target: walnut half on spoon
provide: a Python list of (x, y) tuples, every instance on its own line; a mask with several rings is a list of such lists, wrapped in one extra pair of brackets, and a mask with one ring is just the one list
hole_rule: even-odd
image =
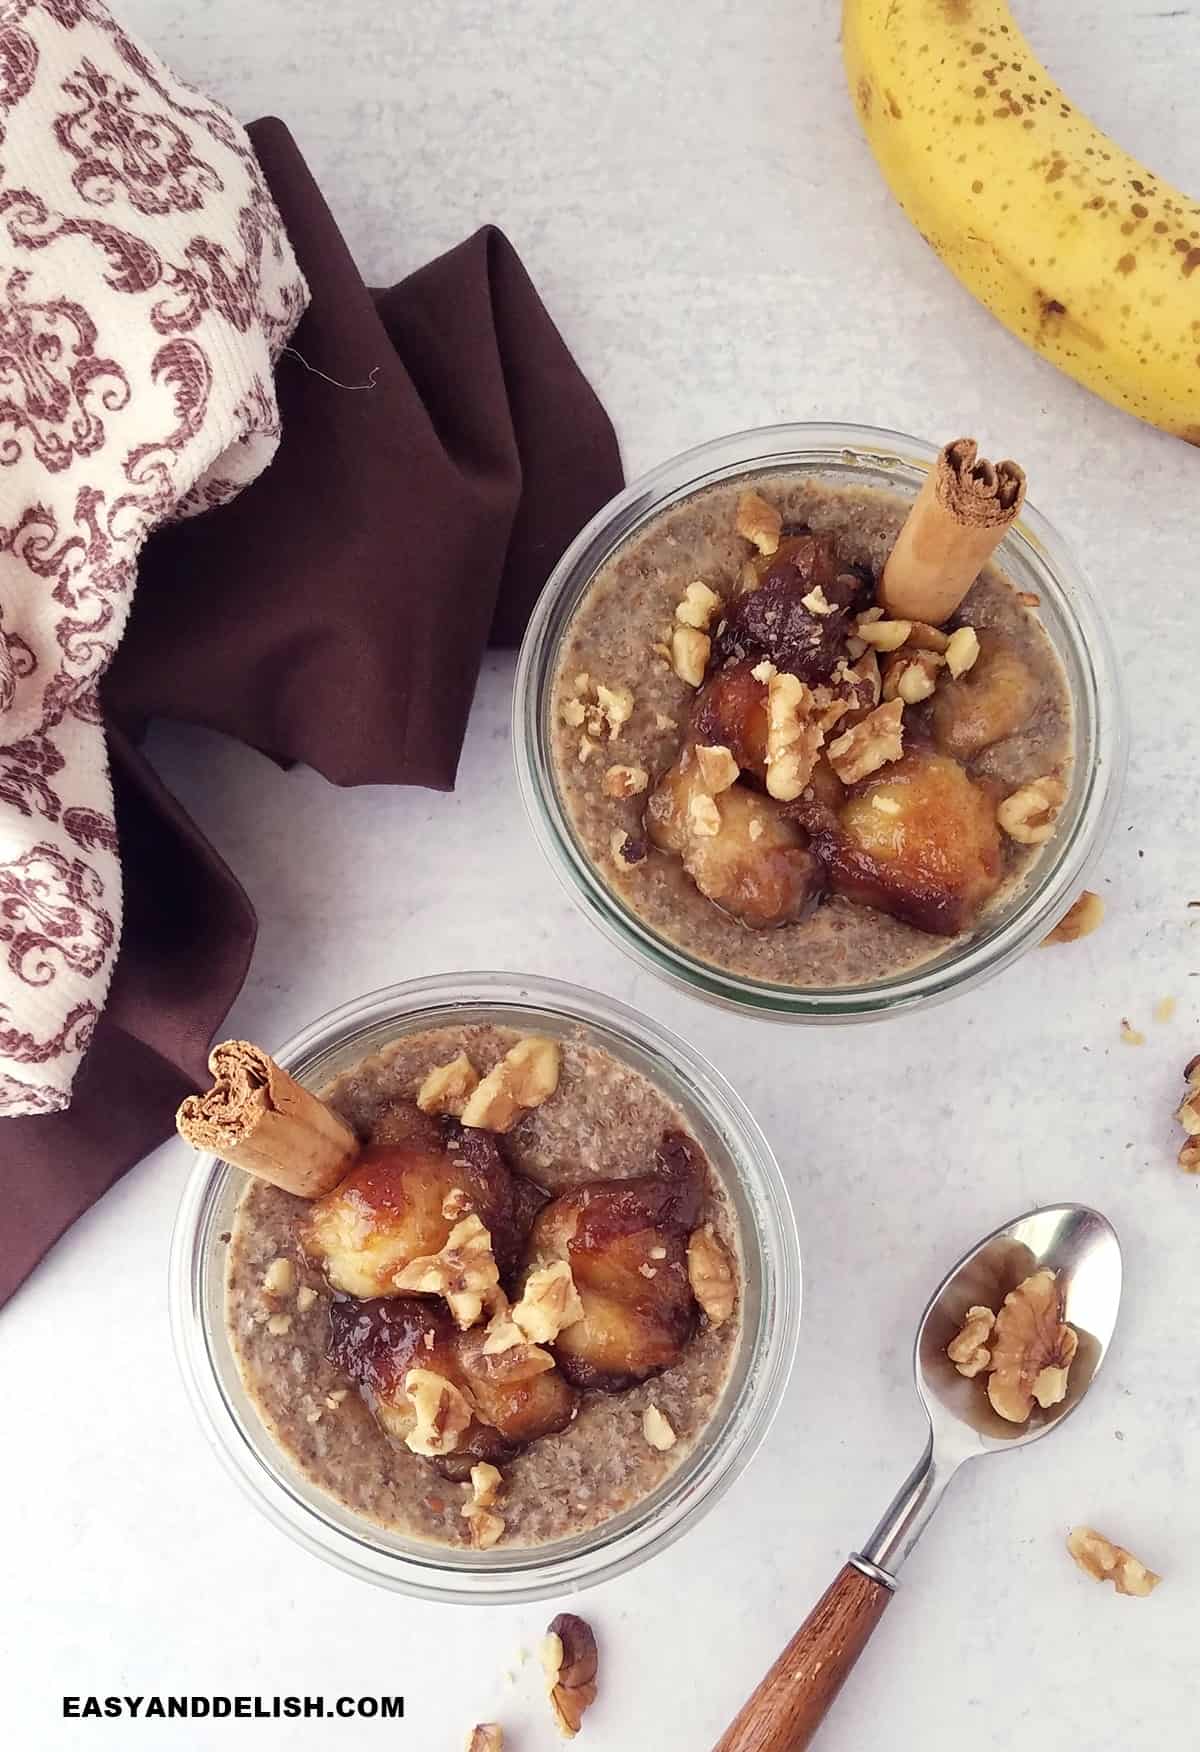
[[(721, 1739), (713, 1752), (799, 1752), (808, 1746), (896, 1589), (898, 1573), (960, 1466), (979, 1455), (1035, 1442), (1075, 1409), (1101, 1366), (1116, 1325), (1122, 1286), (1122, 1255), (1114, 1229), (1100, 1213), (1080, 1205), (1061, 1205), (1031, 1211), (990, 1234), (958, 1262), (929, 1302), (917, 1328), (913, 1374), (931, 1426), (925, 1452), (861, 1551), (853, 1555)], [(1018, 1423), (999, 1415), (977, 1380), (967, 1378), (947, 1351), (970, 1327), (970, 1318), (1003, 1306), (1006, 1295), (1043, 1273), (1053, 1274), (1058, 1317), (1078, 1336), (1063, 1397)]]

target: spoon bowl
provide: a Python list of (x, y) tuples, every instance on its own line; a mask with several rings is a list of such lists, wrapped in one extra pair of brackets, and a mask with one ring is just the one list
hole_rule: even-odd
[[(1065, 1419), (1081, 1401), (1104, 1360), (1115, 1329), (1122, 1287), (1122, 1257), (1117, 1234), (1103, 1214), (1083, 1205), (1059, 1205), (1037, 1209), (994, 1231), (958, 1261), (929, 1302), (919, 1324), (913, 1351), (916, 1386), (929, 1416), (935, 1451), (962, 1461), (980, 1453), (1026, 1445), (1041, 1438)], [(998, 1416), (977, 1379), (963, 1378), (945, 1353), (962, 1326), (968, 1309), (976, 1304), (998, 1310), (1007, 1294), (1027, 1277), (1044, 1268), (1058, 1274), (1066, 1322), (1078, 1332), (1078, 1349), (1070, 1368), (1066, 1399), (1046, 1411), (1036, 1407), (1026, 1424), (1014, 1424)]]

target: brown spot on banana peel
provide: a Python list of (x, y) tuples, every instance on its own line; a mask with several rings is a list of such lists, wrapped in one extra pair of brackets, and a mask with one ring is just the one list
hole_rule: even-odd
[(1136, 268), (1136, 257), (1131, 252), (1121, 256), (1116, 264), (1116, 271), (1124, 275), (1130, 274)]
[(1085, 324), (1069, 314), (1066, 306), (1062, 302), (1039, 291), (1035, 293), (1038, 313), (1037, 336), (1039, 344), (1046, 333), (1052, 333), (1060, 342), (1070, 338), (1098, 352), (1106, 350), (1106, 344), (1102, 338)]
[(856, 99), (858, 110), (864, 121), (870, 118), (872, 108), (873, 90), (870, 80), (863, 76), (858, 82), (856, 89)]

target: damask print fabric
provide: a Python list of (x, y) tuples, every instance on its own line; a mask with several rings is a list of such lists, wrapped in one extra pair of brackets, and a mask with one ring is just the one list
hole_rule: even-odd
[(307, 302), (307, 290), (247, 134), (224, 109), (191, 90), (123, 31), (99, 0), (4, 0), (0, 7), (0, 1116), (47, 1114), (63, 1109), (108, 991), (121, 930), (122, 882), (98, 687), (126, 626), (141, 545), (156, 526), (229, 501), (271, 461), (280, 436), (272, 371)]

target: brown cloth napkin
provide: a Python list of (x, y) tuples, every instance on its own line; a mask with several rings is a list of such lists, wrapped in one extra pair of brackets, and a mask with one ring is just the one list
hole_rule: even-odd
[(579, 528), (622, 483), (613, 429), (503, 235), (489, 227), (389, 290), (367, 290), (287, 128), (271, 118), (251, 126), (251, 138), (313, 297), (292, 344), (275, 376), (284, 433), (274, 463), (231, 503), (159, 532), (144, 550), (131, 620), (103, 686), (127, 899), (123, 942), (109, 999), (65, 1113), (0, 1123), (0, 1304), (15, 1290), (59, 1235), (133, 1164), (170, 1133), (175, 1105), (203, 1080), (206, 1048), (244, 979), (256, 931), (253, 910), (235, 878), (162, 786), (132, 741), (156, 714), (219, 728), (284, 762), (304, 761), (338, 784), (390, 782), (452, 788), (480, 659), (488, 642), (515, 643), (547, 574)]

